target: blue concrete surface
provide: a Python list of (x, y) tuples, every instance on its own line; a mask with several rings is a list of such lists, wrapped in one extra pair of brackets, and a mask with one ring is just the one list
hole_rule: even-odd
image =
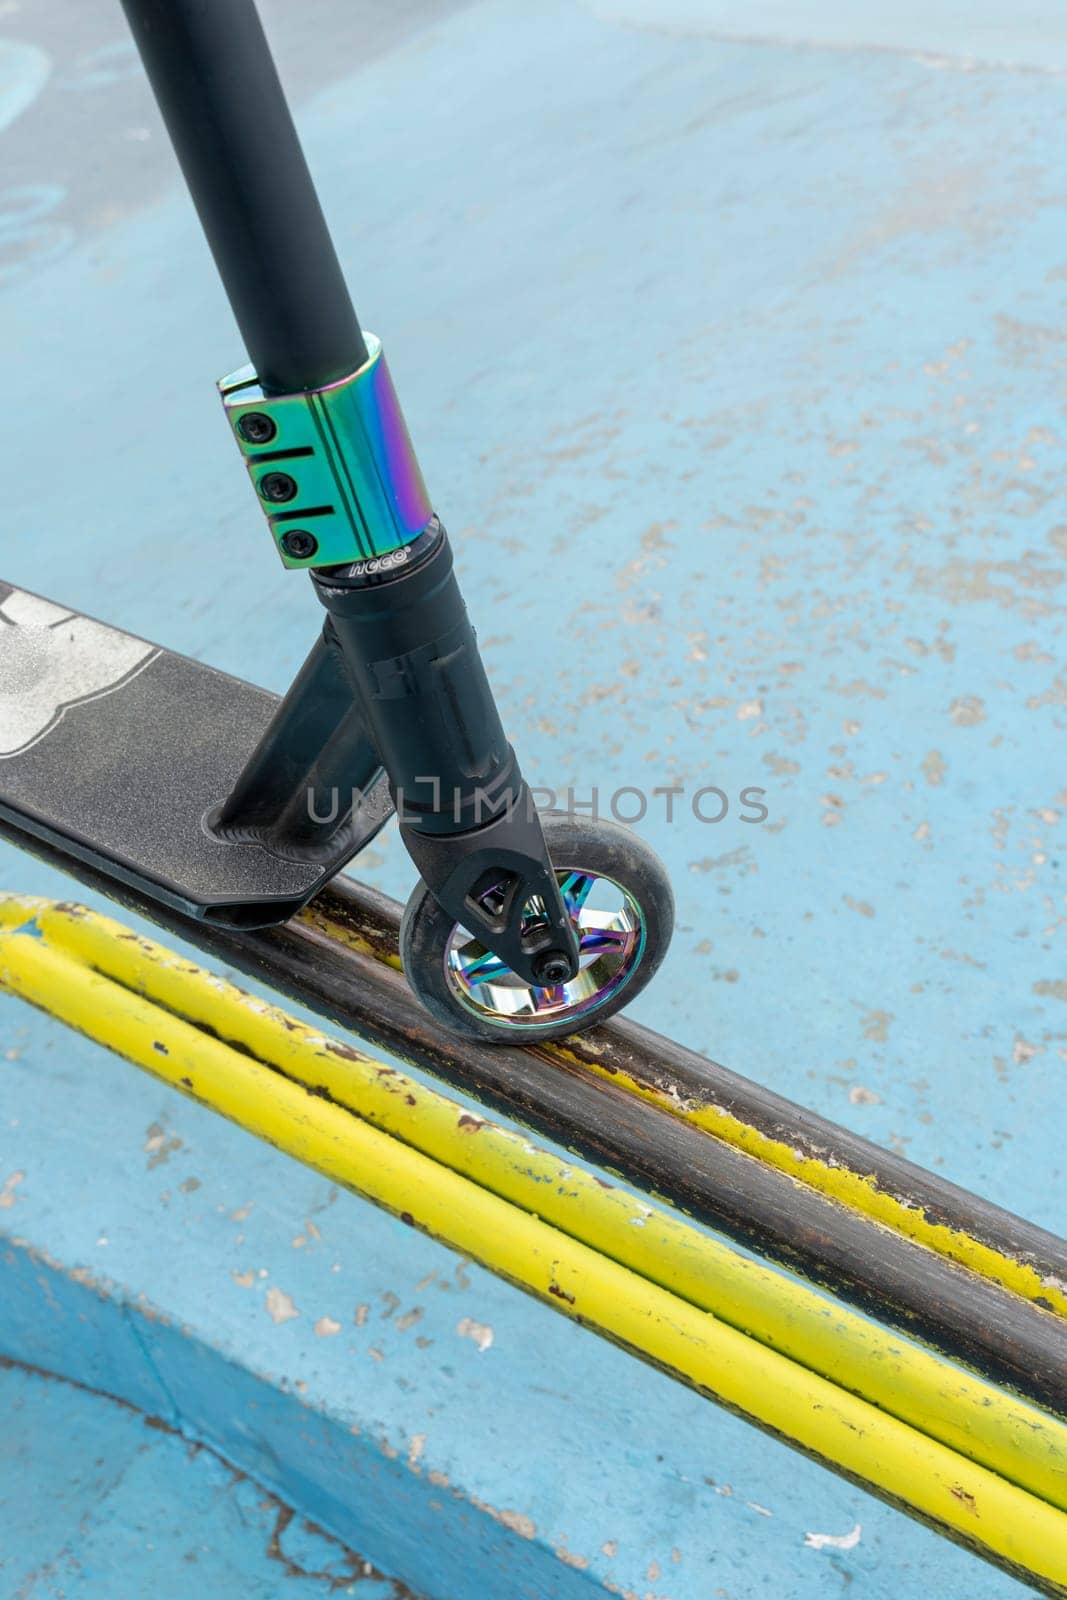
[[(681, 924), (669, 966), (637, 1006), (642, 1019), (1046, 1225), (1063, 1230), (1064, 917), (1063, 624), (1067, 520), (1059, 508), (1063, 394), (1062, 41), (1034, 12), (1000, 5), (866, 9), (756, 5), (738, 28), (716, 3), (410, 7), (356, 75), (357, 9), (317, 3), (318, 81), (299, 43), (300, 123), (366, 324), (383, 334), (432, 492), (452, 532), (493, 677), (529, 774), (557, 791), (718, 784), (733, 803), (717, 826), (654, 799), (642, 828), (672, 866)], [(487, 1596), (516, 1549), (535, 1593), (571, 1595), (595, 1582), (659, 1596), (811, 1597), (838, 1583), (860, 1597), (1024, 1592), (860, 1494), (471, 1270), (472, 1291), (425, 1291), (441, 1325), (396, 1333), (396, 1314), (347, 1349), (356, 1306), (395, 1293), (406, 1309), (426, 1272), (454, 1284), (454, 1262), (344, 1195), (329, 1210), (345, 1254), (294, 1246), (325, 1186), (10, 1003), (0, 1010), (8, 1048), (0, 1179), (26, 1171), (0, 1224), (53, 1257), (71, 1300), (50, 1332), (47, 1295), (15, 1250), (23, 1338), (54, 1339), (56, 1358), (135, 1369), (147, 1403), (159, 1380), (148, 1357), (117, 1362), (122, 1339), (143, 1341), (137, 1295), (195, 1334), (187, 1358), (161, 1333), (185, 1406), (255, 1453), (250, 1398), (275, 1451), (303, 1401), (330, 1416), (293, 1450), (328, 1525), (361, 1512), (329, 1493), (345, 1427), (372, 1421), (397, 1457), (357, 1453), (375, 1514), (402, 1492), (419, 1512), (413, 1554), (449, 1550), (448, 1596), (466, 1593), (473, 1547)], [(275, 566), (211, 389), (240, 356), (230, 319), (137, 76), (95, 80), (122, 30), (98, 0), (76, 14), (93, 38), (45, 77), (37, 51), (61, 48), (19, 12), (5, 14), (0, 119), (15, 189), (0, 195), (5, 459), (19, 464), (4, 506), (4, 576), (280, 689), (316, 626), (304, 587)], [(392, 832), (360, 863), (362, 876), (404, 896), (411, 873)], [(263, 1268), (302, 1311), (279, 1325), (231, 1276)], [(266, 1381), (222, 1416), (217, 1385), (236, 1357)], [(4, 886), (56, 893), (56, 878), (4, 851)], [(147, 1128), (183, 1139), (179, 1174), (147, 1167)], [(844, 1532), (864, 1528), (849, 1553), (806, 1549), (805, 1531)], [(765, 787), (768, 821), (745, 824), (735, 797)], [(486, 1352), (454, 1330), (463, 1315), (499, 1331)], [(432, 1513), (429, 1470), (463, 1488)], [(67, 1276), (73, 1267), (118, 1286), (102, 1299)], [(537, 1524), (530, 1541), (469, 1498)], [(405, 1469), (410, 1441), (424, 1433), (426, 1471)], [(341, 1321), (347, 1339), (313, 1334), (322, 1315)], [(545, 659), (559, 690), (544, 701)]]
[(997, 0), (891, 0), (870, 0), (861, 6), (842, 0), (748, 0), (743, 8), (723, 0), (590, 0), (589, 10), (604, 20), (679, 34), (702, 36), (722, 42), (757, 42), (787, 47), (893, 51), (930, 65), (958, 70), (979, 66), (1059, 72), (1067, 68), (1067, 16), (1040, 0), (1020, 0), (1009, 6)]
[(5, 1528), (0, 1543), (0, 1582), (9, 1600), (124, 1600), (151, 1595), (154, 1600), (229, 1600), (238, 1593), (246, 1600), (274, 1600), (282, 1590), (294, 1600), (315, 1600), (327, 1594), (357, 1595), (363, 1600), (404, 1600), (396, 1584), (381, 1577), (361, 1556), (344, 1548), (208, 1452), (160, 1429), (117, 1403), (31, 1372), (0, 1368), (0, 1500)]

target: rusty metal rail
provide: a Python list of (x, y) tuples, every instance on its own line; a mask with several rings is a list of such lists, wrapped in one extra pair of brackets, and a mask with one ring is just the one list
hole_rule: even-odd
[(1040, 1405), (1067, 1416), (1067, 1243), (659, 1035), (623, 1019), (556, 1046), (505, 1049), (456, 1040), (438, 1030), (414, 999), (399, 972), (395, 941), (400, 910), (390, 899), (347, 880), (337, 880), (302, 916), (280, 929), (238, 933), (193, 921), (121, 888), (52, 846), (43, 845), (4, 823), (0, 834), (272, 987), (651, 1193)]

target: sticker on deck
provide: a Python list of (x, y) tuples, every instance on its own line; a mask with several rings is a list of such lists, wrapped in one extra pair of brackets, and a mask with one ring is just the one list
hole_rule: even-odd
[[(278, 697), (207, 665), (116, 629), (63, 605), (0, 581), (0, 837), (32, 838), (114, 880), (184, 912), (247, 928), (285, 920), (385, 824), (392, 811), (387, 782), (377, 765), (368, 784), (367, 764), (378, 760), (363, 733), (360, 709), (353, 703), (348, 747), (356, 764), (351, 782), (376, 803), (337, 815), (305, 856), (257, 822), (223, 837), (210, 822), (240, 780), (278, 710)], [(312, 651), (321, 671), (335, 668), (319, 634)]]
[(29, 593), (12, 588), (0, 602), (0, 761), (22, 754), (46, 737), (73, 707), (107, 696), (124, 685), (160, 654), (158, 647)]

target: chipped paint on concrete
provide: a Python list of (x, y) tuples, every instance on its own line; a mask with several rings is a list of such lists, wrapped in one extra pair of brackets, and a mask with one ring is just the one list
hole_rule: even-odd
[(300, 1316), (300, 1312), (295, 1305), (291, 1296), (275, 1286), (271, 1286), (267, 1291), (265, 1297), (265, 1304), (269, 1315), (276, 1326)]
[(269, 1600), (284, 1576), (286, 1594), (358, 1594), (361, 1600), (417, 1600), (412, 1591), (381, 1573), (366, 1557), (347, 1547), (201, 1444), (190, 1444), (158, 1417), (146, 1417), (111, 1400), (28, 1370), (8, 1367), (0, 1370), (0, 1396), (5, 1422), (5, 1450), (0, 1461), (0, 1492), (7, 1523), (3, 1562), (6, 1592), (23, 1600), (44, 1594), (87, 1600), (93, 1594), (114, 1596), (153, 1595), (158, 1600), (185, 1600), (192, 1590), (205, 1597), (240, 1594), (248, 1600)]
[(456, 1326), (456, 1331), (460, 1336), (471, 1340), (480, 1352), (486, 1352), (494, 1343), (494, 1332), (492, 1327), (465, 1316)]
[(171, 1154), (175, 1153), (182, 1148), (182, 1140), (178, 1137), (168, 1134), (160, 1122), (152, 1122), (146, 1131), (143, 1149), (149, 1157), (147, 1165), (149, 1170), (154, 1170), (168, 1161)]
[(846, 1550), (852, 1550), (859, 1544), (862, 1533), (862, 1524), (856, 1523), (850, 1531), (842, 1535), (814, 1532), (805, 1533), (804, 1545), (820, 1550), (827, 1548)]
[(849, 1087), (848, 1096), (850, 1103), (854, 1105), (871, 1105), (881, 1103), (881, 1097), (872, 1090), (862, 1085), (854, 1084)]
[[(527, 1541), (534, 1541), (539, 1534), (536, 1525), (527, 1514), (508, 1508), (498, 1508), (472, 1495), (469, 1501), (476, 1509), (485, 1513), (502, 1526)], [(451, 1492), (457, 1493), (454, 1484)]]

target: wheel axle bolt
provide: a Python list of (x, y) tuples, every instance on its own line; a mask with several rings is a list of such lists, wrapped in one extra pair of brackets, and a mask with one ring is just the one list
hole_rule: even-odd
[(258, 412), (246, 412), (237, 421), (237, 432), (247, 442), (253, 444), (264, 444), (270, 442), (277, 434), (277, 427), (272, 418), (266, 414)]
[(570, 975), (570, 962), (562, 951), (550, 950), (538, 956), (533, 963), (533, 970), (539, 982), (545, 985), (556, 985), (567, 981)]
[(259, 492), (264, 499), (275, 503), (290, 501), (297, 493), (297, 483), (288, 473), (273, 471), (265, 474), (259, 482)]
[(290, 529), (282, 536), (281, 543), (287, 554), (296, 559), (307, 559), (314, 555), (318, 548), (318, 542), (310, 533), (302, 529)]

